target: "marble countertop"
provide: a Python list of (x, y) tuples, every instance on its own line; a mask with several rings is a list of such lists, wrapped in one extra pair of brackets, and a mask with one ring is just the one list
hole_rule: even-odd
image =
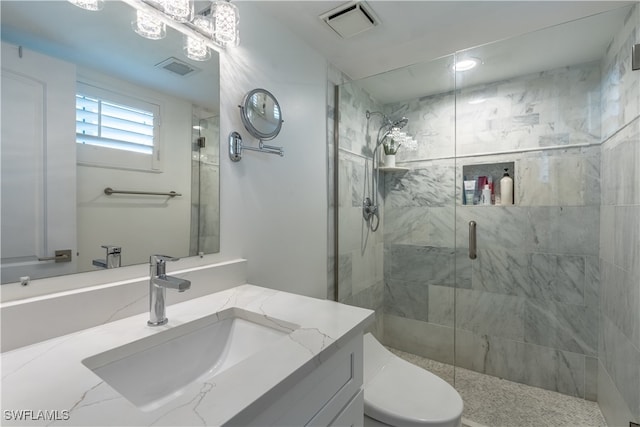
[[(222, 425), (257, 401), (267, 402), (282, 393), (277, 387), (286, 379), (288, 383), (309, 372), (309, 367), (320, 363), (324, 353), (337, 348), (374, 319), (372, 311), (250, 285), (244, 285), (167, 307), (168, 324), (160, 327), (147, 327), (148, 313), (131, 317), (6, 352), (1, 356), (2, 378), (2, 425), (137, 425)], [(113, 389), (80, 362), (85, 358), (232, 307), (257, 313), (268, 318), (280, 319), (300, 326), (284, 340), (280, 340), (274, 350), (257, 353), (209, 380), (192, 383), (175, 399), (153, 411), (143, 412)], [(166, 360), (167, 370), (172, 369), (172, 364), (185, 362)]]

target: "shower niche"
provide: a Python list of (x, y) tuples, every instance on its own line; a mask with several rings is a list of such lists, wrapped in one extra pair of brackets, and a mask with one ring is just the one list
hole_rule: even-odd
[[(463, 165), (462, 170), (461, 195), (459, 199), (462, 205), (469, 206), (473, 205), (480, 206), (503, 206), (515, 204), (515, 190), (516, 186), (515, 167), (515, 162), (503, 162), (499, 163), (473, 164)], [(507, 172), (512, 181), (511, 198), (510, 202), (505, 203), (502, 199), (501, 194), (501, 180)], [(489, 193), (487, 193), (485, 185), (489, 186)]]

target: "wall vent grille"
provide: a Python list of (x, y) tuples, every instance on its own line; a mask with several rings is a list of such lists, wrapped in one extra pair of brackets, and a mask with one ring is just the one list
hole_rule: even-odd
[(173, 73), (181, 76), (185, 76), (193, 74), (199, 71), (199, 69), (189, 64), (174, 57), (170, 57), (170, 58), (155, 65), (156, 68), (161, 68)]

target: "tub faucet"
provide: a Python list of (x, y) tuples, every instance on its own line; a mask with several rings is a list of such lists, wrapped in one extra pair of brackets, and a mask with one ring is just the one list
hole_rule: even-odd
[(165, 305), (165, 297), (167, 288), (176, 290), (181, 293), (190, 288), (191, 284), (190, 281), (166, 275), (166, 261), (176, 261), (180, 258), (176, 258), (163, 255), (152, 255), (150, 258), (150, 273), (149, 292), (150, 314), (150, 320), (147, 322), (149, 326), (157, 326), (166, 324), (168, 320), (166, 316)]

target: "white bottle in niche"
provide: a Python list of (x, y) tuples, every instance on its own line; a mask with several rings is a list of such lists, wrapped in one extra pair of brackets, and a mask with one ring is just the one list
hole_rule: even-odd
[(491, 190), (489, 184), (485, 184), (483, 190), (482, 189), (481, 204), (484, 205), (491, 205)]
[(501, 180), (500, 181), (500, 187), (501, 205), (513, 205), (513, 179), (509, 175), (507, 167), (503, 170), (505, 171)]

